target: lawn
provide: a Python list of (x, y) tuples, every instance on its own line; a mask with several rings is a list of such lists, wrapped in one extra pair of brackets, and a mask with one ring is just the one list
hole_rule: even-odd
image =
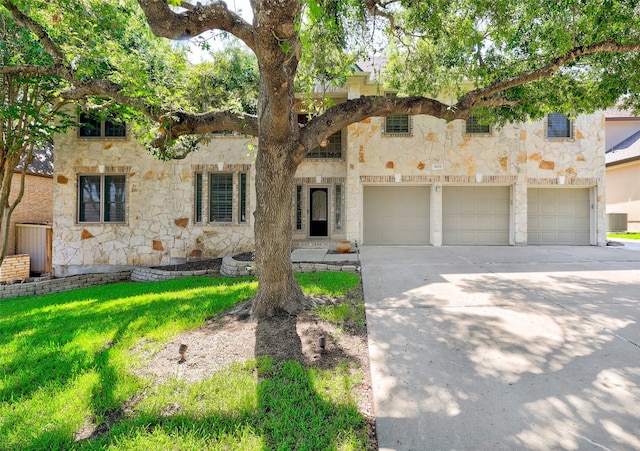
[[(365, 425), (366, 419), (358, 411), (350, 389), (359, 379), (343, 365), (328, 370), (304, 366), (297, 362), (275, 362), (267, 357), (234, 364), (203, 381), (189, 384), (176, 377), (160, 383), (134, 375), (133, 371), (145, 364), (145, 359), (178, 333), (201, 326), (206, 320), (251, 297), (257, 289), (257, 283), (252, 278), (186, 278), (158, 283), (122, 283), (42, 296), (0, 301), (0, 449), (256, 449), (366, 449), (369, 445)], [(303, 290), (316, 296), (344, 296), (359, 284), (358, 276), (345, 273), (317, 273), (312, 276), (300, 275), (299, 280)], [(354, 316), (356, 321), (364, 321), (363, 309), (339, 305), (322, 308), (321, 316), (340, 323), (347, 316)], [(88, 423), (111, 425), (91, 440), (74, 441), (76, 434)], [(174, 413), (170, 407), (180, 404), (180, 410)]]
[(607, 238), (622, 238), (627, 239), (640, 240), (640, 233), (607, 233)]

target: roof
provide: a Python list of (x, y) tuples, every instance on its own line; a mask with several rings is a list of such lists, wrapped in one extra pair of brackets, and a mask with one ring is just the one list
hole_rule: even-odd
[[(27, 174), (52, 177), (54, 165), (53, 146), (50, 142), (41, 147), (34, 148), (33, 153), (33, 159), (27, 170)], [(24, 156), (23, 156), (15, 171), (21, 171), (23, 166)]]
[(606, 166), (610, 166), (636, 160), (640, 160), (640, 130), (605, 152), (605, 160)]

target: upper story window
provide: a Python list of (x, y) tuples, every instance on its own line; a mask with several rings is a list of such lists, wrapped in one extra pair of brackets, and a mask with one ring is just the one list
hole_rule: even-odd
[(466, 120), (465, 131), (466, 134), (489, 135), (491, 134), (491, 126), (487, 124), (488, 125), (480, 124), (477, 119), (477, 118), (472, 115)]
[(126, 137), (126, 125), (125, 123), (107, 119), (103, 120), (90, 114), (85, 113), (81, 113), (79, 117), (80, 128), (79, 131), (79, 136), (87, 138), (92, 137), (96, 138), (103, 137)]
[(552, 113), (547, 115), (546, 126), (546, 137), (549, 139), (562, 139), (573, 138), (573, 123), (566, 115), (559, 113)]
[[(305, 158), (330, 159), (338, 159), (342, 158), (342, 149), (343, 145), (342, 140), (342, 129), (327, 138), (326, 142), (323, 142), (321, 146), (316, 147), (308, 152)], [(308, 114), (298, 113), (298, 124), (305, 124), (310, 121), (310, 116)]]
[(125, 223), (126, 197), (126, 176), (121, 174), (101, 174), (99, 175), (80, 175), (78, 182), (78, 222), (83, 223)]
[(342, 158), (342, 131), (340, 130), (329, 137), (322, 145), (311, 150), (306, 156), (306, 158), (314, 158), (337, 159)]
[(406, 114), (397, 114), (385, 118), (384, 127), (384, 134), (391, 136), (411, 136), (412, 132), (411, 122), (411, 117)]

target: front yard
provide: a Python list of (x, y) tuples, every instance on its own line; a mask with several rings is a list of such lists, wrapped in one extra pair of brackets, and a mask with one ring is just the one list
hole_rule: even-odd
[[(253, 296), (257, 287), (255, 279), (191, 278), (155, 283), (121, 283), (43, 296), (0, 301), (0, 449), (354, 449), (369, 449), (375, 447), (371, 415), (362, 408), (369, 368), (340, 342), (344, 339), (367, 343), (361, 295), (356, 297), (360, 277), (345, 273), (317, 273), (298, 275), (303, 290), (319, 299), (330, 299), (300, 315), (310, 322), (306, 329), (314, 334), (332, 332), (326, 358), (317, 353), (303, 336), (301, 354), (311, 358), (283, 361), (258, 353), (249, 358), (225, 365), (193, 381), (181, 376), (184, 369), (195, 361), (177, 362), (177, 357), (165, 359), (161, 377), (144, 369), (174, 341), (198, 330), (214, 335), (222, 322), (211, 319)], [(234, 353), (232, 339), (215, 351)], [(256, 350), (263, 341), (256, 326)]]

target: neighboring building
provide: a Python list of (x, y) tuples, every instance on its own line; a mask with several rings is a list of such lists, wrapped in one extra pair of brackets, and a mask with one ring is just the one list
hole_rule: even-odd
[(618, 110), (606, 110), (606, 152), (605, 156), (606, 166), (606, 208), (607, 214), (617, 214), (622, 213), (627, 215), (627, 222), (626, 231), (631, 232), (640, 232), (640, 173), (640, 117), (633, 116), (630, 112)]
[[(605, 244), (604, 172), (604, 115), (599, 113), (570, 120), (561, 115), (550, 115), (546, 120), (497, 128), (482, 126), (473, 120), (448, 122), (428, 116), (373, 118), (351, 125), (311, 152), (296, 172), (295, 207), (291, 213), (295, 246), (328, 246), (344, 238), (364, 244), (443, 245), (504, 245), (549, 244), (600, 245)], [(56, 275), (105, 269), (104, 265), (159, 265), (182, 261), (188, 257), (222, 256), (253, 248), (253, 225), (255, 164), (249, 144), (256, 145), (255, 139), (234, 135), (213, 135), (210, 142), (182, 160), (167, 162), (156, 161), (133, 139), (105, 122), (93, 126), (94, 133), (70, 133), (56, 138), (56, 168), (54, 180), (54, 233), (53, 262)], [(336, 102), (380, 92), (365, 72), (350, 77), (346, 86), (331, 93)]]
[[(32, 162), (27, 169), (27, 174), (25, 180), (25, 188), (22, 200), (17, 206), (12, 215), (8, 241), (7, 255), (12, 255), (16, 253), (16, 224), (28, 224), (51, 225), (53, 221), (53, 145), (48, 145), (34, 149)], [(15, 199), (20, 189), (20, 172), (23, 168), (22, 163), (17, 167), (12, 180), (10, 200)]]

